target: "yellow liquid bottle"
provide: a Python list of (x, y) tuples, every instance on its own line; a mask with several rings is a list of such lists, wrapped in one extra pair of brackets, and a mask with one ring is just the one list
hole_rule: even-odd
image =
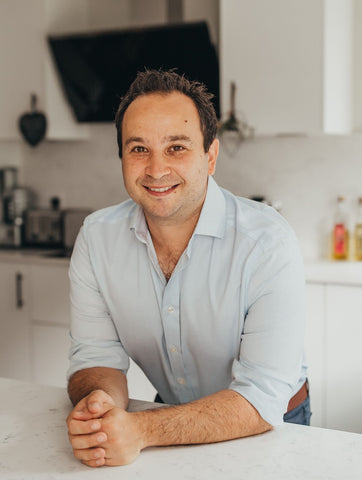
[(358, 200), (358, 214), (355, 226), (354, 233), (355, 260), (356, 259), (358, 261), (362, 261), (362, 198), (361, 196)]

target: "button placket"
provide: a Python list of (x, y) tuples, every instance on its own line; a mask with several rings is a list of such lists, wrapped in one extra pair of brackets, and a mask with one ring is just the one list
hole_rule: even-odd
[(166, 346), (168, 356), (174, 380), (174, 386), (179, 391), (180, 397), (184, 397), (186, 392), (184, 392), (186, 385), (185, 373), (182, 356), (180, 339), (181, 335), (180, 330), (180, 321), (179, 314), (180, 310), (179, 301), (179, 273), (174, 273), (164, 291), (162, 312)]

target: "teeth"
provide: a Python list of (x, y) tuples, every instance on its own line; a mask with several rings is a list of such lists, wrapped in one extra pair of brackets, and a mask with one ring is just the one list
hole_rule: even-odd
[(168, 186), (170, 187), (156, 188), (148, 187), (148, 189), (154, 192), (164, 192), (169, 190), (173, 187), (172, 186)]

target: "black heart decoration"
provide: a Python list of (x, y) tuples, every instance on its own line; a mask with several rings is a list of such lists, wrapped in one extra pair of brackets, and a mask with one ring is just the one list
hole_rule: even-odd
[(36, 110), (37, 97), (34, 93), (31, 96), (31, 111), (23, 114), (19, 119), (19, 128), (24, 138), (31, 146), (35, 146), (45, 137), (47, 122), (45, 115), (43, 113)]

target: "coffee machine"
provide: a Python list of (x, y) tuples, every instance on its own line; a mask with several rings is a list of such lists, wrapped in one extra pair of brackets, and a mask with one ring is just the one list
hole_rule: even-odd
[(22, 245), (23, 229), (23, 213), (31, 206), (31, 194), (29, 190), (23, 187), (18, 186), (18, 172), (16, 168), (12, 167), (0, 168), (0, 247), (19, 247)]

